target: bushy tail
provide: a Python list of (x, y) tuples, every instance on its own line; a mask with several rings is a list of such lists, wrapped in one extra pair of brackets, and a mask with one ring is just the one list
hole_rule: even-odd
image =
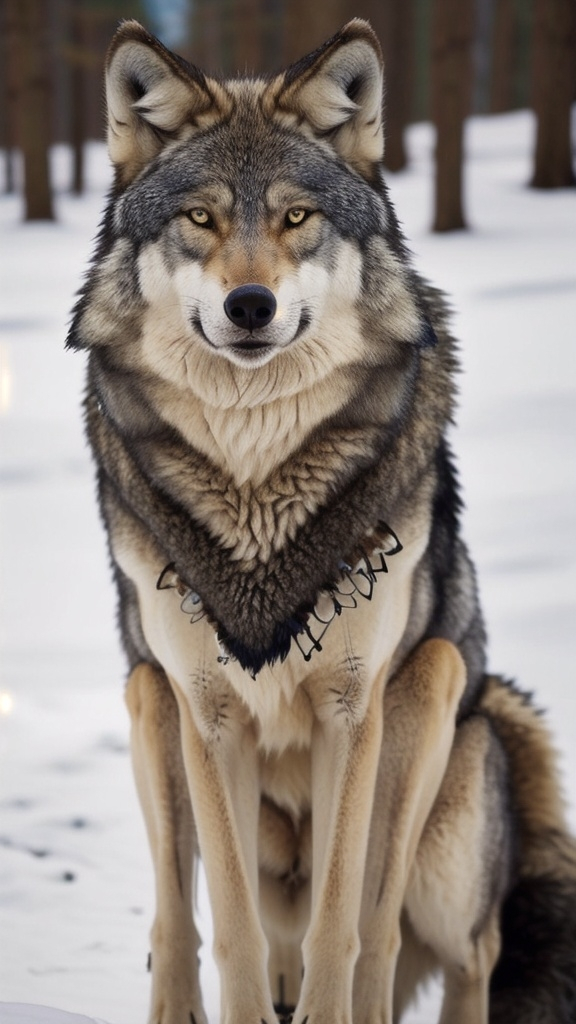
[(568, 832), (555, 755), (548, 730), (527, 696), (500, 679), (490, 677), (481, 704), (490, 718), (506, 752), (510, 769), (511, 796), (517, 843), (514, 878), (502, 910), (502, 951), (491, 980), (490, 1024), (576, 1024), (576, 843)]

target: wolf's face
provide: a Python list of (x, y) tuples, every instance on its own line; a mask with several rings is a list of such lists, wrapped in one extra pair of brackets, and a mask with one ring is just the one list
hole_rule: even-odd
[[(343, 312), (353, 310), (360, 286), (358, 242), (383, 228), (383, 206), (362, 175), (374, 175), (374, 163), (381, 157), (381, 58), (373, 37), (361, 26), (349, 29), (346, 45), (324, 51), (291, 85), (284, 76), (271, 82), (240, 80), (219, 84), (181, 66), (138, 28), (124, 29), (124, 38), (112, 53), (108, 69), (109, 145), (125, 191), (115, 213), (115, 230), (140, 244), (139, 275), (144, 298), (153, 306), (178, 304), (182, 331), (194, 342), (238, 365), (258, 367), (300, 341), (317, 336), (319, 322), (336, 339), (341, 332)], [(355, 135), (351, 162), (339, 158), (350, 146), (349, 134)], [(347, 323), (348, 357), (355, 325)], [(334, 361), (339, 362), (337, 341), (332, 340)]]
[[(96, 271), (88, 285), (89, 315), (79, 321), (72, 344), (130, 347), (130, 339), (139, 341), (138, 365), (175, 384), (191, 379), (200, 365), (251, 373), (279, 358), (284, 379), (315, 381), (341, 366), (385, 360), (397, 341), (420, 342), (427, 329), (408, 282), (409, 272), (382, 180), (382, 60), (377, 40), (365, 22), (352, 22), (318, 51), (272, 80), (238, 79), (219, 83), (180, 61), (136, 23), (126, 22), (112, 44), (107, 67), (108, 144), (117, 173)], [(135, 367), (134, 345), (131, 355), (119, 358)]]
[(298, 342), (317, 336), (319, 322), (335, 338), (341, 330), (343, 316), (349, 321), (362, 283), (358, 265), (360, 239), (378, 230), (384, 213), (375, 192), (367, 185), (359, 189), (358, 175), (335, 158), (333, 152), (279, 123), (276, 118), (263, 116), (262, 104), (267, 92), (262, 83), (233, 83), (226, 89), (234, 104), (228, 117), (202, 132), (168, 146), (127, 188), (116, 208), (115, 225), (117, 232), (139, 242), (139, 275), (143, 296), (152, 305), (177, 304), (188, 339), (241, 366), (259, 366)]

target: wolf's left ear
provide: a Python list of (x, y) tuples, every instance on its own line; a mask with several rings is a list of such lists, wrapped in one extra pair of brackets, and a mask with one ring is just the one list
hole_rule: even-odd
[(384, 148), (382, 109), (383, 97), (383, 59), (378, 39), (368, 23), (361, 19), (353, 19), (318, 50), (293, 65), (269, 87), (267, 99), (275, 111), (312, 130), (315, 136), (327, 139), (339, 155), (363, 175), (370, 176), (374, 163), (382, 159)]
[(170, 140), (195, 131), (223, 117), (231, 100), (218, 83), (208, 78), (199, 70), (185, 62), (166, 48), (134, 20), (122, 23), (112, 42), (108, 53), (106, 71), (106, 93), (108, 116), (108, 149), (123, 185), (129, 183), (149, 161), (155, 157)]

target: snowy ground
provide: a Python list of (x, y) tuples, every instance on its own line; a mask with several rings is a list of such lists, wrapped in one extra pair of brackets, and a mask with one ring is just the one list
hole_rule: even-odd
[[(62, 351), (67, 317), (96, 228), (108, 171), (101, 147), (90, 149), (90, 190), (82, 200), (59, 195), (57, 224), (22, 225), (18, 200), (1, 198), (0, 428), (1, 432), (0, 753), (2, 763), (0, 789), (0, 999), (8, 1003), (38, 1003), (106, 1019), (113, 1024), (140, 1024), (145, 1018), (149, 984), (145, 969), (154, 894), (143, 827), (132, 784), (127, 746), (128, 722), (122, 699), (123, 666), (118, 649), (105, 547), (94, 504), (92, 476), (80, 423), (83, 357)], [(576, 205), (574, 193), (538, 194), (527, 189), (533, 126), (528, 113), (473, 121), (468, 140), (469, 233), (435, 238), (427, 232), (431, 220), (430, 129), (419, 125), (409, 135), (414, 159), (409, 172), (391, 178), (392, 192), (421, 270), (452, 295), (465, 372), (461, 381), (462, 406), (455, 438), (467, 504), (466, 534), (475, 553), (491, 637), (491, 667), (518, 678), (547, 710), (561, 755), (572, 824), (576, 828), (576, 575), (574, 565), (576, 486), (574, 431), (576, 416)], [(206, 1002), (212, 1023), (217, 1020), (218, 993), (208, 942), (204, 969)], [(406, 1024), (434, 1024), (437, 989), (408, 1018)], [(201, 888), (199, 924), (209, 939), (209, 911)], [(17, 1020), (16, 1011), (0, 1004), (0, 1024)], [(65, 180), (65, 153), (56, 153), (59, 180)], [(38, 1014), (33, 1024), (49, 1024), (50, 1014)]]

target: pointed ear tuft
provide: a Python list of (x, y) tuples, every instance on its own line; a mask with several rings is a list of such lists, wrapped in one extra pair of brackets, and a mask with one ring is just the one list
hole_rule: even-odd
[(317, 137), (325, 137), (340, 157), (365, 176), (372, 177), (375, 162), (381, 161), (384, 150), (382, 111), (383, 89), (383, 58), (377, 38), (368, 23), (360, 19), (353, 19), (335, 36), (319, 49), (292, 66), (269, 86), (268, 105), (269, 112), (287, 116)]
[(169, 51), (136, 21), (123, 22), (113, 40), (108, 53), (106, 69), (106, 93), (108, 116), (108, 145), (110, 156), (117, 169), (122, 184), (128, 184), (149, 161), (157, 155), (170, 139), (182, 137), (224, 116), (231, 100), (216, 82), (206, 79), (203, 73)]

